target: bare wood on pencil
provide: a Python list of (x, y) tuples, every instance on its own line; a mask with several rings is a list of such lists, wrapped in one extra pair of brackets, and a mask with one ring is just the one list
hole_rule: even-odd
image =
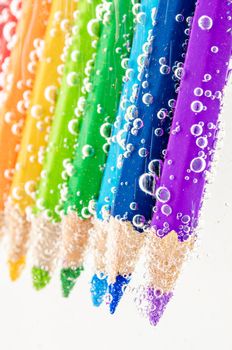
[(45, 218), (42, 214), (37, 217), (34, 217), (32, 221), (32, 228), (33, 250), (33, 256), (34, 266), (38, 267), (50, 272), (54, 270), (54, 269), (57, 264), (59, 248), (61, 237), (61, 224), (57, 222), (52, 222), (47, 218)]
[(92, 253), (94, 259), (94, 263), (95, 273), (102, 273), (107, 274), (106, 254), (107, 242), (107, 232), (108, 222), (96, 219), (93, 219), (93, 228), (89, 230), (91, 231), (89, 232), (90, 238), (90, 247), (91, 255)]
[(192, 236), (188, 241), (184, 242), (178, 241), (178, 237), (175, 231), (172, 231), (167, 235), (163, 238), (158, 237), (152, 228), (147, 234), (145, 251), (146, 257), (147, 279), (146, 283), (151, 287), (153, 287), (158, 290), (162, 290), (164, 292), (169, 292), (173, 290), (175, 286), (176, 281), (181, 271), (183, 265), (189, 253), (193, 248), (196, 237)]
[(109, 283), (114, 283), (118, 274), (123, 275), (127, 275), (131, 274), (134, 270), (136, 264), (139, 257), (139, 252), (144, 242), (145, 234), (137, 232), (131, 223), (127, 221), (120, 221), (111, 216), (109, 223), (105, 223), (108, 229), (107, 252), (107, 267), (109, 279)]
[(75, 212), (70, 212), (68, 215), (63, 217), (62, 224), (62, 250), (63, 268), (72, 268), (74, 269), (83, 265), (86, 250), (88, 241), (88, 234), (89, 230), (92, 226), (91, 219), (84, 220), (78, 217)]
[(9, 261), (13, 262), (17, 262), (24, 258), (26, 254), (28, 246), (28, 240), (31, 224), (27, 219), (26, 214), (22, 214), (18, 207), (11, 202), (9, 199), (6, 205), (5, 212), (4, 226), (7, 232), (9, 239)]

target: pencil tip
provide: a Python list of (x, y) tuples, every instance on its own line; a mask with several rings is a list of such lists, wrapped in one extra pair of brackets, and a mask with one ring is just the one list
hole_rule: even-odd
[(34, 266), (32, 269), (32, 274), (33, 284), (34, 288), (38, 291), (42, 289), (47, 286), (51, 279), (49, 272), (41, 268), (37, 267)]
[(9, 271), (10, 277), (12, 281), (15, 281), (20, 277), (23, 270), (25, 266), (26, 261), (25, 257), (22, 257), (16, 261), (11, 261), (11, 259), (8, 263), (9, 267)]
[(154, 289), (149, 287), (146, 294), (147, 295), (148, 305), (148, 315), (150, 323), (152, 326), (156, 326), (159, 322), (167, 306), (173, 295), (173, 293), (171, 292), (166, 292), (162, 293), (162, 291)]
[(63, 268), (61, 271), (61, 275), (60, 275), (62, 287), (63, 296), (66, 298), (68, 298), (71, 292), (75, 285), (76, 281), (79, 277), (82, 271), (84, 270), (83, 267), (79, 267), (74, 269), (72, 268)]
[(115, 283), (109, 284), (109, 294), (111, 295), (111, 299), (109, 307), (110, 309), (110, 313), (113, 314), (114, 314), (119, 303), (121, 299), (124, 294), (125, 290), (131, 279), (131, 276), (127, 276), (117, 275)]
[(107, 275), (106, 277), (103, 273), (99, 275), (95, 274), (92, 279), (91, 282), (91, 289), (92, 301), (94, 306), (99, 307), (102, 303), (104, 299), (104, 297), (108, 289)]

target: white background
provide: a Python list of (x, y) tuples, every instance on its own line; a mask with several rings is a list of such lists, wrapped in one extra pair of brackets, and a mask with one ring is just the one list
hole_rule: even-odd
[(217, 174), (210, 188), (211, 198), (207, 200), (203, 216), (204, 220), (197, 251), (192, 258), (186, 265), (177, 286), (175, 295), (158, 327), (154, 328), (150, 326), (147, 320), (140, 317), (130, 295), (124, 297), (114, 317), (110, 316), (106, 308), (96, 309), (92, 307), (90, 298), (88, 280), (87, 276), (83, 274), (70, 298), (64, 301), (61, 296), (58, 275), (53, 281), (43, 292), (35, 292), (32, 288), (29, 268), (18, 282), (10, 283), (5, 262), (2, 253), (0, 264), (0, 350), (82, 350), (99, 349), (103, 350), (134, 349), (181, 350), (232, 350), (232, 205), (232, 89), (230, 85), (225, 111), (223, 115), (226, 130), (223, 149), (219, 154), (220, 160), (217, 167)]

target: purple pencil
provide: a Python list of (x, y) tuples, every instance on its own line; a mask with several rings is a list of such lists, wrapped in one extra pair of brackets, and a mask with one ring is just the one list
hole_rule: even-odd
[(145, 297), (146, 312), (152, 325), (156, 325), (162, 315), (167, 304), (172, 296), (174, 287), (187, 253), (192, 247), (194, 242), (208, 177), (211, 169), (219, 130), (219, 117), (222, 106), (223, 91), (228, 79), (229, 65), (232, 47), (231, 25), (232, 21), (232, 0), (213, 0), (209, 1), (199, 0), (196, 7), (180, 90), (174, 117), (161, 180), (156, 189), (156, 196), (157, 202), (152, 222), (152, 229), (148, 237), (146, 249), (146, 263), (147, 271)]

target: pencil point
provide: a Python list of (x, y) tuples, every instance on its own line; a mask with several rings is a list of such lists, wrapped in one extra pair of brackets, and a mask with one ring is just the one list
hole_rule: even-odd
[(100, 276), (96, 274), (95, 274), (92, 279), (91, 282), (91, 289), (92, 301), (94, 306), (99, 307), (102, 303), (104, 299), (104, 297), (108, 289), (108, 285), (107, 278), (108, 277), (103, 274), (100, 274)]
[(76, 281), (79, 277), (81, 273), (84, 269), (83, 267), (79, 267), (74, 269), (72, 268), (65, 268), (61, 270), (61, 274), (60, 279), (61, 277), (62, 288), (63, 296), (66, 298), (68, 298), (71, 292), (75, 285)]
[(131, 276), (127, 277), (120, 275), (119, 274), (116, 278), (116, 282), (109, 285), (109, 293), (111, 296), (111, 301), (109, 306), (110, 308), (110, 313), (113, 314), (114, 314), (119, 303), (131, 279)]
[(153, 288), (148, 288), (147, 290), (148, 310), (148, 316), (150, 323), (152, 326), (156, 326), (159, 322), (161, 318), (162, 317), (167, 305), (171, 299), (174, 293), (170, 292), (166, 292), (162, 293), (160, 290), (156, 290)]
[(47, 286), (51, 279), (49, 272), (41, 268), (37, 267), (33, 267), (32, 270), (32, 274), (33, 284), (34, 288), (38, 291), (42, 289)]
[(23, 257), (15, 261), (11, 261), (11, 259), (8, 263), (9, 267), (9, 271), (10, 277), (12, 281), (16, 281), (20, 276), (24, 268), (26, 261), (25, 257)]

